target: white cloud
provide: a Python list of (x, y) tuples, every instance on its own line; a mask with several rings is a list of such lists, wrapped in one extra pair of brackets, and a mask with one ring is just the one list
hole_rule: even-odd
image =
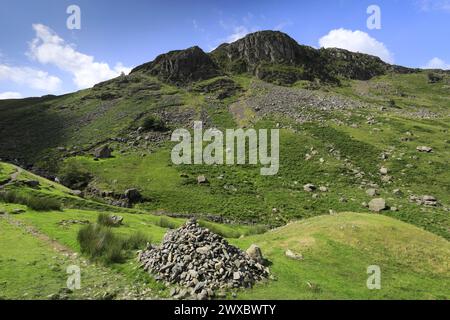
[(4, 93), (0, 93), (0, 100), (5, 99), (18, 99), (22, 98), (22, 95), (18, 92), (2, 92)]
[(277, 31), (281, 31), (282, 30), (289, 26), (292, 26), (293, 24), (293, 22), (289, 20), (285, 20), (287, 21), (283, 21), (276, 25), (273, 29)]
[(229, 43), (234, 42), (244, 37), (251, 32), (246, 26), (240, 25), (241, 26), (237, 26), (233, 27), (233, 33), (228, 36), (227, 35), (226, 42)]
[(390, 63), (394, 63), (393, 55), (382, 42), (380, 42), (364, 32), (358, 30), (354, 31), (341, 28), (339, 29), (331, 30), (328, 34), (319, 39), (319, 43), (320, 47), (328, 48), (333, 47), (342, 48), (351, 51), (364, 53), (374, 55), (380, 57), (384, 61)]
[(58, 77), (49, 75), (48, 73), (40, 70), (28, 67), (16, 67), (3, 64), (0, 64), (0, 80), (11, 81), (18, 84), (28, 86), (34, 89), (41, 90), (54, 93), (60, 89), (61, 81)]
[(435, 57), (430, 60), (429, 60), (425, 66), (422, 67), (425, 69), (441, 69), (446, 70), (450, 69), (450, 64), (445, 62), (445, 61), (437, 57)]
[(81, 89), (90, 87), (99, 82), (119, 76), (123, 72), (127, 74), (131, 71), (131, 68), (124, 67), (120, 62), (113, 69), (106, 62), (96, 62), (93, 56), (84, 54), (75, 50), (73, 46), (69, 45), (52, 30), (47, 26), (40, 24), (33, 24), (33, 28), (36, 32), (36, 36), (30, 44), (28, 55), (32, 58), (44, 64), (51, 64), (56, 66), (60, 69), (73, 74), (73, 80), (76, 86)]

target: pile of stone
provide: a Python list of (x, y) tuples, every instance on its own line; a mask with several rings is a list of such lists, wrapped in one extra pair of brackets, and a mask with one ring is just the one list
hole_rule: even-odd
[(206, 299), (216, 296), (220, 296), (225, 292), (230, 289), (251, 287), (256, 282), (269, 277), (269, 270), (263, 264), (262, 256), (258, 257), (255, 253), (261, 254), (260, 250), (253, 250), (247, 253), (231, 245), (222, 237), (211, 232), (207, 229), (199, 226), (195, 219), (191, 219), (179, 229), (169, 231), (165, 236), (160, 246), (151, 246), (144, 251), (140, 252), (138, 258), (145, 270), (152, 274), (155, 278), (179, 286), (171, 290), (171, 295), (179, 299), (190, 297), (196, 299)]

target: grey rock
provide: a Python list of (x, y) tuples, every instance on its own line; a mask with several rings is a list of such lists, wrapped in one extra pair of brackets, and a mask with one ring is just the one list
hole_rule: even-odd
[(99, 159), (111, 158), (112, 156), (112, 151), (113, 151), (109, 146), (105, 145), (95, 149), (94, 153), (94, 157), (98, 158)]
[(381, 212), (381, 211), (386, 209), (386, 203), (384, 199), (382, 198), (374, 198), (376, 199), (372, 199), (369, 203), (369, 210), (373, 211), (374, 212)]
[(288, 248), (285, 252), (286, 257), (291, 258), (289, 259), (299, 260), (303, 260), (303, 256), (300, 254), (295, 253), (289, 249)]

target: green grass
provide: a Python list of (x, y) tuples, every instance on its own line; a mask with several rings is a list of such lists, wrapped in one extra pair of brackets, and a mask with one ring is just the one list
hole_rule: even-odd
[[(448, 263), (450, 256), (450, 245), (448, 241), (415, 227), (393, 219), (378, 215), (344, 213), (339, 215), (317, 217), (294, 223), (263, 235), (231, 241), (244, 248), (255, 242), (261, 247), (264, 255), (271, 261), (271, 271), (277, 280), (264, 284), (258, 284), (251, 290), (239, 293), (237, 298), (244, 299), (352, 299), (356, 297), (360, 299), (449, 299), (450, 292), (444, 284), (450, 280), (450, 271)], [(381, 269), (381, 290), (370, 290), (366, 288), (367, 268), (371, 265), (378, 265)], [(303, 255), (303, 260), (292, 260), (283, 255), (287, 249)], [(312, 284), (313, 290), (308, 284)]]

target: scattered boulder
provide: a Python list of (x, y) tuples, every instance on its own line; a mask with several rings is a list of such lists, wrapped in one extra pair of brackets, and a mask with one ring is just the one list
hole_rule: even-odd
[(328, 188), (324, 186), (320, 186), (319, 189), (321, 192), (328, 192)]
[(169, 283), (175, 284), (188, 291), (193, 299), (205, 299), (213, 297), (216, 291), (224, 291), (228, 289), (252, 287), (256, 282), (269, 277), (269, 270), (244, 252), (228, 243), (224, 238), (199, 226), (195, 219), (191, 219), (178, 229), (168, 231), (159, 246), (151, 245), (145, 250), (139, 253), (139, 260), (145, 270), (154, 275), (156, 279), (163, 280)]
[(381, 212), (381, 211), (386, 209), (386, 203), (384, 199), (382, 198), (374, 198), (376, 199), (372, 199), (369, 203), (369, 210), (373, 211), (374, 212)]
[(110, 215), (111, 224), (112, 222), (113, 226), (118, 226), (122, 225), (123, 221), (123, 217), (121, 216), (116, 215), (112, 215), (111, 217)]
[(418, 196), (412, 195), (409, 197), (409, 201), (411, 202), (415, 202), (420, 205), (433, 206), (438, 206), (438, 204), (439, 204), (437, 200), (434, 196), (428, 195)]
[(366, 190), (366, 194), (371, 197), (377, 196), (379, 194), (378, 190), (374, 188), (371, 188)]
[(79, 190), (72, 190), (70, 193), (75, 196), (81, 197), (83, 194), (83, 192)]
[(95, 149), (94, 154), (95, 157), (99, 159), (111, 158), (112, 156), (112, 152), (113, 150), (107, 145), (105, 145)]
[(289, 249), (288, 248), (285, 252), (286, 257), (291, 258), (289, 259), (299, 260), (303, 260), (303, 256), (300, 254), (295, 253)]
[(205, 175), (199, 175), (197, 178), (197, 183), (200, 184), (204, 184), (208, 183), (208, 180)]
[(83, 220), (73, 219), (70, 219), (66, 220), (61, 220), (60, 222), (56, 223), (61, 226), (68, 226), (76, 224), (85, 225), (85, 224), (89, 224), (91, 222), (88, 220)]
[(264, 259), (260, 247), (255, 244), (252, 244), (246, 251), (247, 255), (251, 258), (257, 262), (261, 264), (264, 264)]
[(430, 147), (426, 146), (419, 146), (415, 149), (420, 152), (429, 153), (433, 151), (434, 150)]
[(382, 174), (383, 175), (387, 175), (388, 173), (388, 168), (384, 167), (381, 167), (379, 171), (381, 175)]
[(25, 213), (25, 210), (24, 209), (20, 209), (16, 208), (12, 210), (11, 213), (12, 214), (18, 214)]
[(305, 184), (303, 187), (304, 191), (308, 192), (312, 192), (316, 190), (316, 186), (314, 184), (308, 183), (309, 184)]

